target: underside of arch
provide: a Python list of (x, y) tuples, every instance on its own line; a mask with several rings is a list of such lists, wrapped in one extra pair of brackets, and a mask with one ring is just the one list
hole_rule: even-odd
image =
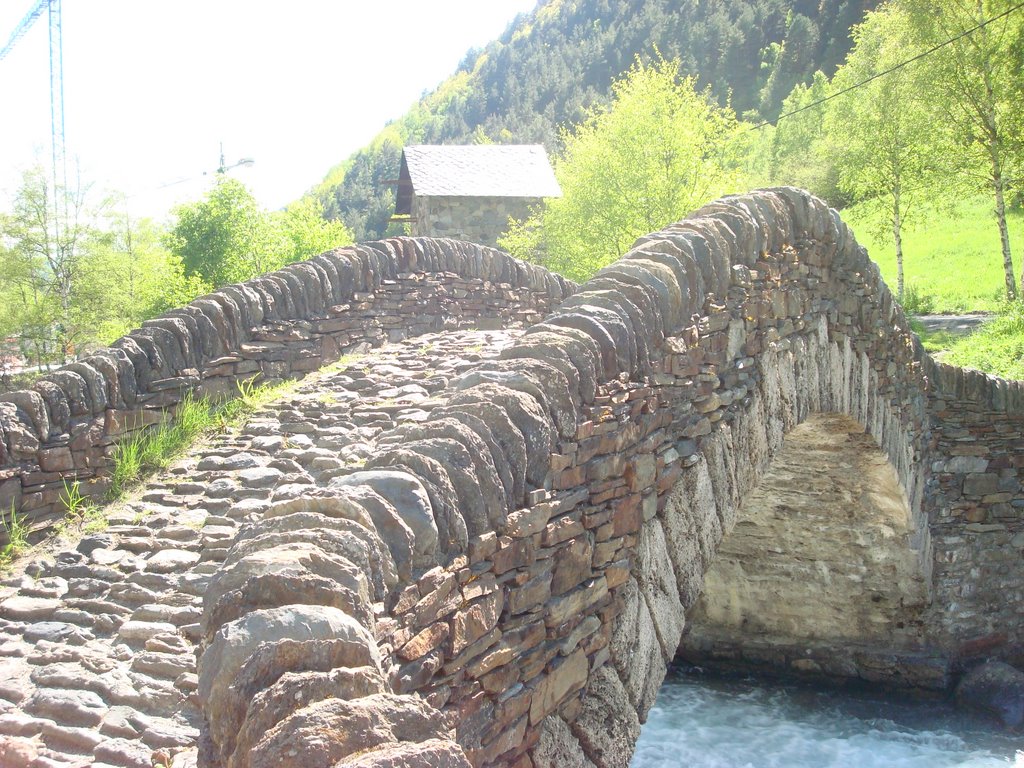
[(928, 584), (915, 546), (914, 523), (908, 499), (888, 458), (858, 422), (843, 414), (813, 414), (789, 433), (754, 490), (739, 504), (735, 526), (725, 534), (705, 578), (700, 598), (687, 615), (687, 630), (679, 653), (686, 661), (727, 667), (942, 688), (946, 683), (946, 668), (929, 649), (924, 614), (928, 605)]

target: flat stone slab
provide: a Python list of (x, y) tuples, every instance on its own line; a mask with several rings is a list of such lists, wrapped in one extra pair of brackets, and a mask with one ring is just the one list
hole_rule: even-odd
[(177, 549), (165, 549), (157, 552), (145, 561), (146, 570), (155, 573), (168, 573), (186, 570), (201, 559), (200, 553)]
[(7, 619), (17, 621), (37, 621), (49, 618), (62, 602), (55, 598), (45, 598), (16, 595), (0, 602), (0, 616)]

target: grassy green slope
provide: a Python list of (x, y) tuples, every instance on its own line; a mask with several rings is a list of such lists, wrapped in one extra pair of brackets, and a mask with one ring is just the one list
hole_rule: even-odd
[[(903, 305), (913, 313), (961, 313), (975, 311), (995, 311), (1001, 308), (1005, 294), (999, 236), (990, 202), (984, 196), (956, 202), (951, 211), (932, 212), (916, 226), (904, 232), (904, 268), (907, 291)], [(859, 205), (841, 212), (843, 217), (853, 228), (859, 242), (866, 246), (871, 257), (879, 266), (886, 283), (896, 292), (896, 265), (892, 237), (883, 235), (878, 220), (868, 217)], [(1014, 255), (1018, 280), (1024, 252), (1024, 212), (1014, 210), (1010, 215), (1011, 248)]]

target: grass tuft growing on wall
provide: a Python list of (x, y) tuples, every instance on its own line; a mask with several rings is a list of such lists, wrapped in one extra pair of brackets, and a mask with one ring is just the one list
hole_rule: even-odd
[(28, 548), (28, 541), (29, 527), (23, 515), (19, 515), (13, 503), (7, 514), (0, 514), (0, 526), (3, 530), (6, 542), (0, 549), (0, 570), (4, 570), (23, 552)]
[(294, 381), (278, 385), (256, 385), (252, 379), (237, 384), (238, 395), (231, 400), (215, 405), (205, 398), (195, 398), (189, 393), (179, 403), (172, 417), (149, 429), (140, 431), (119, 442), (115, 450), (113, 471), (111, 476), (110, 499), (120, 498), (133, 486), (149, 475), (165, 469), (203, 435), (238, 424), (263, 405), (280, 396), (293, 386)]

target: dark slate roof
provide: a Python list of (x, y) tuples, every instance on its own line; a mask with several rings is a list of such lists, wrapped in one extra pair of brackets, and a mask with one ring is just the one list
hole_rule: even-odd
[(561, 197), (561, 191), (542, 145), (414, 145), (404, 147), (398, 193), (398, 210), (408, 212), (412, 193), (421, 196), (518, 197)]

